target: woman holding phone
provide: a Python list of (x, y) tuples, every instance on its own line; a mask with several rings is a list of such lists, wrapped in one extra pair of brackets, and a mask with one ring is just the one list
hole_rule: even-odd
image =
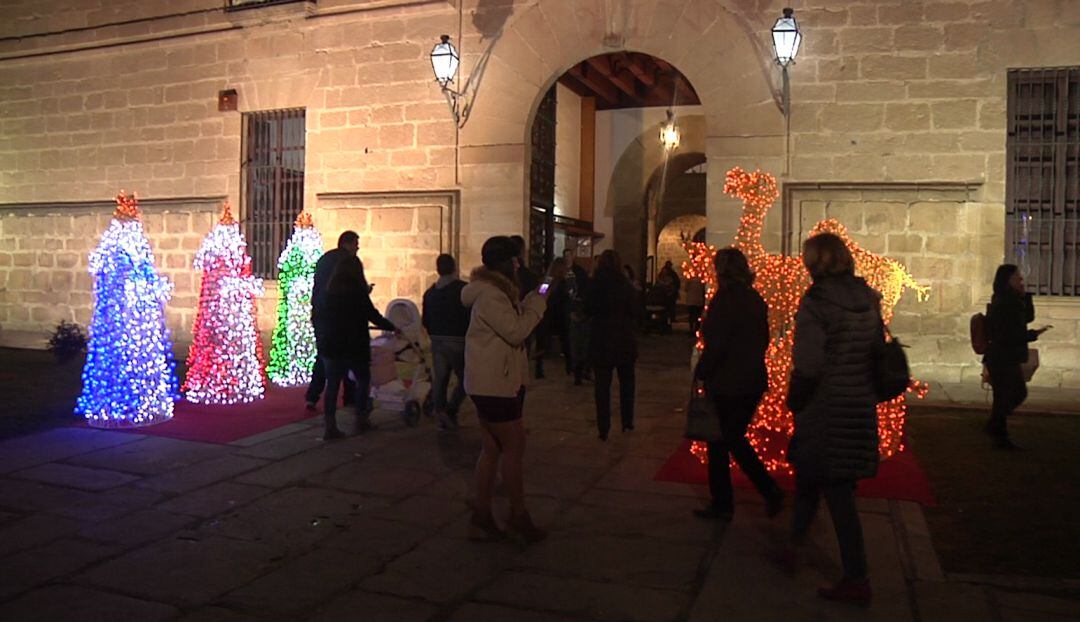
[(1027, 325), (1034, 320), (1035, 312), (1031, 294), (1026, 292), (1023, 276), (1015, 264), (1003, 264), (997, 268), (993, 284), (993, 292), (987, 317), (988, 346), (984, 359), (993, 392), (991, 415), (985, 430), (994, 438), (994, 448), (1010, 450), (1019, 448), (1010, 439), (1007, 428), (1007, 418), (1027, 397), (1026, 380), (1021, 366), (1029, 360), (1029, 345), (1051, 326), (1028, 330)]
[(465, 341), (465, 388), (476, 408), (482, 436), (482, 447), (475, 471), (475, 499), (471, 502), (470, 539), (502, 538), (504, 533), (492, 514), (492, 499), (497, 471), (501, 472), (503, 484), (510, 498), (511, 510), (506, 526), (529, 542), (540, 541), (547, 533), (535, 525), (526, 507), (523, 480), (523, 457), (526, 439), (522, 419), (528, 364), (525, 342), (542, 318), (546, 307), (546, 294), (553, 281), (547, 277), (538, 289), (520, 298), (515, 277), (518, 250), (512, 240), (504, 235), (487, 239), (481, 250), (483, 265), (472, 272), (471, 281), (461, 292), (462, 303), (471, 309), (471, 318)]

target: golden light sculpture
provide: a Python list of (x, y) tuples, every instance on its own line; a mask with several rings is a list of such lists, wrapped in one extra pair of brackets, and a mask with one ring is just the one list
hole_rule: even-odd
[[(767, 253), (761, 239), (765, 216), (779, 195), (774, 175), (758, 171), (749, 173), (736, 166), (726, 174), (724, 193), (743, 200), (743, 212), (733, 245), (744, 253), (756, 276), (754, 287), (768, 304), (771, 339), (766, 354), (768, 389), (747, 432), (748, 439), (769, 471), (792, 472), (786, 460), (787, 444), (794, 430), (793, 417), (785, 403), (790, 380), (794, 339), (794, 319), (800, 300), (811, 284), (811, 279), (802, 262), (801, 256), (787, 256)], [(834, 233), (844, 240), (856, 262), (856, 273), (882, 294), (882, 314), (887, 324), (892, 320), (894, 308), (906, 287), (914, 289), (920, 301), (928, 299), (929, 287), (919, 285), (899, 262), (863, 249), (851, 239), (845, 227), (835, 220), (824, 220), (812, 229), (810, 236), (825, 232)], [(879, 452), (885, 459), (903, 450), (903, 429), (907, 410), (906, 394), (878, 405)], [(708, 302), (717, 289), (713, 262), (717, 247), (698, 242), (684, 245), (691, 258), (681, 266), (687, 278), (697, 278), (706, 284)], [(921, 398), (925, 396), (928, 387), (913, 378), (907, 392)], [(704, 443), (693, 442), (690, 450), (703, 462), (707, 461)], [(697, 349), (702, 350), (704, 345), (699, 331), (697, 338)]]

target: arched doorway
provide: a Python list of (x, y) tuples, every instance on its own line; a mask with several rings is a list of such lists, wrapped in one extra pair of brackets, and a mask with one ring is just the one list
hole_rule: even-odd
[(607, 3), (539, 0), (509, 17), (491, 49), (482, 85), (472, 105), (471, 122), (459, 133), (462, 212), (460, 218), (462, 264), (476, 264), (483, 241), (491, 235), (528, 231), (532, 122), (547, 92), (561, 75), (588, 58), (617, 51), (636, 51), (669, 61), (688, 79), (699, 96), (705, 129), (703, 153), (707, 156), (707, 207), (710, 243), (718, 229), (735, 230), (739, 205), (724, 197), (720, 188), (726, 170), (733, 166), (779, 170), (784, 162), (783, 119), (779, 106), (779, 84), (768, 46), (767, 25), (753, 23), (729, 11), (720, 0), (690, 0), (661, 3), (650, 0), (620, 0), (618, 13), (626, 19), (613, 20)]
[[(595, 56), (581, 61), (560, 76), (544, 95), (532, 120), (529, 174), (528, 224), (531, 266), (541, 270), (556, 256), (566, 251), (587, 259), (599, 248), (615, 248), (628, 264), (643, 270), (647, 253), (656, 249), (655, 213), (648, 215), (649, 185), (657, 175), (649, 175), (654, 168), (663, 171), (653, 192), (657, 206), (662, 202), (669, 169), (685, 168), (686, 148), (682, 142), (661, 144), (661, 128), (674, 126), (697, 150), (704, 151), (704, 122), (697, 93), (687, 78), (669, 62), (647, 54), (623, 51)], [(695, 120), (689, 124), (683, 121), (684, 115)], [(704, 195), (700, 203), (704, 215)]]

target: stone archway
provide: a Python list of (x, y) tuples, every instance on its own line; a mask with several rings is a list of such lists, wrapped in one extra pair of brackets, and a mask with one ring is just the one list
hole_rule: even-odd
[(654, 249), (657, 230), (655, 223), (662, 192), (668, 179), (705, 160), (706, 136), (705, 119), (703, 115), (688, 115), (677, 118), (684, 141), (673, 154), (668, 154), (657, 139), (659, 124), (648, 128), (629, 144), (620, 156), (608, 181), (607, 199), (601, 209), (602, 216), (613, 218), (613, 246), (622, 255), (624, 262), (634, 267), (639, 273), (644, 275), (646, 258)]
[[(528, 137), (532, 119), (544, 93), (567, 69), (588, 58), (618, 50), (634, 51), (665, 59), (678, 68), (692, 83), (701, 100), (705, 126), (705, 152), (709, 163), (707, 200), (710, 230), (722, 227), (723, 172), (733, 165), (778, 169), (783, 157), (783, 123), (772, 84), (768, 32), (752, 27), (717, 0), (625, 1), (626, 28), (613, 39), (603, 10), (607, 3), (540, 0), (512, 18), (490, 52), (483, 81), (472, 109), (472, 121), (460, 132), (462, 200), (462, 254), (465, 262), (477, 260), (480, 245), (488, 235), (524, 231), (526, 214)], [(465, 56), (465, 67), (476, 59)]]
[(656, 253), (656, 263), (657, 267), (663, 266), (666, 261), (671, 261), (677, 271), (684, 262), (690, 258), (683, 245), (686, 240), (693, 240), (698, 233), (706, 227), (707, 223), (706, 216), (702, 215), (684, 215), (676, 217), (665, 224), (658, 234)]

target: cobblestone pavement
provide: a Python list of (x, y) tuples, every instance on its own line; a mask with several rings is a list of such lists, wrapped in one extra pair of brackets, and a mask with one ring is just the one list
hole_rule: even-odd
[(410, 430), (392, 413), (376, 413), (376, 431), (329, 444), (320, 441), (317, 420), (296, 424), (225, 446), (82, 428), (61, 428), (0, 443), (0, 620), (350, 620), (379, 621), (446, 620), (454, 622), (608, 620), (1076, 620), (1076, 602), (974, 584), (944, 581), (918, 505), (880, 500), (860, 500), (876, 599), (868, 610), (824, 603), (814, 589), (840, 573), (828, 520), (818, 520), (807, 560), (792, 574), (784, 574), (770, 558), (783, 536), (788, 514), (769, 522), (756, 495), (739, 489), (736, 517), (729, 525), (704, 523), (690, 515), (707, 494), (702, 488), (654, 481), (653, 474), (679, 443), (689, 340), (676, 336), (647, 339), (639, 368), (638, 429), (600, 444), (594, 431), (591, 386), (573, 387), (552, 361), (550, 378), (532, 385), (526, 404), (529, 439), (526, 477), (534, 517), (552, 530), (548, 541), (529, 547), (517, 542), (476, 543), (466, 540), (466, 494), (480, 440), (470, 411), (458, 435), (438, 434), (429, 420)]

